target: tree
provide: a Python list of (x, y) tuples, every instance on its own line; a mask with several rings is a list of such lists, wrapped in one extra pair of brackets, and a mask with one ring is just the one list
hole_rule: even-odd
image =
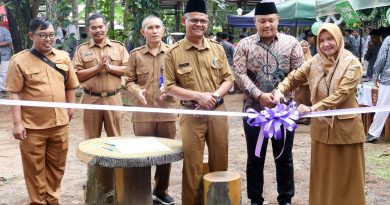
[(43, 0), (30, 0), (31, 4), (32, 12), (32, 17), (36, 17), (38, 14), (39, 6), (42, 4)]
[(57, 11), (56, 13), (57, 7), (57, 0), (46, 0), (46, 16), (47, 18), (52, 20), (57, 19)]
[(27, 0), (3, 0), (6, 6), (7, 12), (7, 16), (9, 23), (10, 31), (13, 41), (13, 46), (15, 53), (31, 47), (32, 43), (29, 38), (27, 34), (29, 30), (28, 26), (30, 21), (32, 18), (32, 10), (30, 6), (30, 2)]
[(89, 16), (91, 13), (95, 13), (97, 10), (97, 1), (95, 0), (85, 0), (85, 24), (87, 24), (87, 20)]
[(76, 30), (76, 34), (75, 35), (78, 40), (79, 38), (79, 22), (78, 7), (77, 0), (71, 0), (72, 10), (72, 24), (75, 25)]

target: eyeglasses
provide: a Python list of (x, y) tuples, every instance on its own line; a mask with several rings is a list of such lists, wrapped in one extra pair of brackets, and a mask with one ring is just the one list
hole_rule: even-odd
[(203, 24), (207, 24), (208, 22), (208, 20), (206, 19), (200, 19), (194, 18), (190, 18), (189, 21), (193, 24), (199, 24), (197, 23)]
[(38, 37), (42, 40), (46, 40), (49, 36), (49, 39), (53, 39), (57, 36), (56, 35), (55, 33), (44, 34), (46, 33), (37, 33), (39, 34), (34, 33), (34, 35), (40, 36)]

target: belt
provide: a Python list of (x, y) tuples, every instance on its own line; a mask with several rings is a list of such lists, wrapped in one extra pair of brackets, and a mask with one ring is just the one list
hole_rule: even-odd
[[(180, 102), (181, 106), (182, 106), (189, 109), (195, 109), (198, 105), (198, 103), (194, 100), (181, 100)], [(224, 103), (224, 102), (223, 98), (218, 104), (217, 102), (214, 108), (215, 109)]]
[(102, 93), (90, 91), (88, 89), (84, 88), (84, 93), (85, 93), (92, 96), (103, 97), (108, 97), (113, 96), (119, 93), (120, 91), (120, 89), (119, 88), (115, 90), (107, 92), (102, 92)]

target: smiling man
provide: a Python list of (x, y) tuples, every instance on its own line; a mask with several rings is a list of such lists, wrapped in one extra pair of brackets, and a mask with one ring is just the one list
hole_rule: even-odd
[[(191, 0), (187, 2), (184, 16), (182, 22), (186, 29), (186, 35), (184, 39), (174, 44), (167, 52), (165, 62), (164, 81), (167, 94), (175, 97), (181, 100), (181, 104), (185, 109), (200, 110), (209, 110), (226, 111), (222, 96), (223, 97), (231, 87), (234, 79), (229, 66), (224, 50), (218, 42), (210, 40), (204, 37), (208, 27), (208, 18), (206, 8), (206, 3), (202, 0)], [(201, 181), (203, 174), (203, 155), (206, 142), (209, 152), (209, 166), (210, 172), (227, 170), (228, 162), (228, 128), (226, 116), (205, 116), (183, 115), (180, 120), (180, 130), (182, 138), (184, 157), (182, 192), (182, 204), (189, 205), (196, 205), (200, 204), (201, 199), (199, 194)]]
[[(165, 29), (161, 20), (155, 16), (148, 16), (143, 20), (141, 32), (146, 40), (146, 45), (134, 49), (130, 54), (126, 75), (126, 87), (137, 99), (134, 106), (158, 108), (175, 108), (177, 104), (174, 98), (165, 94), (162, 86), (163, 80), (163, 74), (165, 54), (168, 48), (162, 41), (162, 37), (164, 33)], [(174, 139), (176, 135), (176, 126), (177, 114), (150, 113), (134, 112), (132, 115), (133, 128), (136, 136), (153, 136), (165, 138)], [(153, 191), (154, 196), (153, 200), (167, 205), (175, 203), (173, 199), (168, 193), (171, 164), (156, 165), (155, 180), (155, 185)]]
[[(88, 104), (115, 105), (122, 105), (122, 99), (120, 94), (121, 78), (125, 72), (128, 60), (128, 52), (122, 43), (108, 39), (107, 34), (108, 28), (104, 17), (100, 14), (91, 14), (87, 21), (88, 34), (92, 37), (90, 41), (82, 44), (78, 47), (74, 56), (73, 61), (78, 78), (84, 91), (81, 101), (81, 103)], [(122, 112), (118, 111), (88, 110), (83, 110), (84, 135), (86, 139), (97, 138), (101, 136), (102, 126), (103, 126), (108, 137), (116, 136), (120, 136), (122, 131)], [(112, 180), (113, 174), (112, 169), (108, 168), (96, 168), (96, 179), (103, 187), (104, 193), (109, 193), (113, 188)]]
[[(237, 85), (245, 94), (244, 106), (243, 111), (252, 108), (260, 112), (266, 107), (274, 107), (276, 103), (273, 98), (272, 92), (282, 80), (286, 77), (289, 72), (298, 68), (303, 62), (303, 52), (298, 41), (294, 37), (282, 34), (277, 32), (279, 18), (275, 4), (272, 1), (267, 3), (258, 3), (256, 6), (254, 19), (257, 33), (241, 40), (234, 55), (233, 71), (237, 80)], [(247, 124), (246, 119), (243, 119), (244, 128), (247, 144), (247, 193), (252, 205), (256, 205), (263, 204), (264, 165), (268, 141), (265, 137), (261, 150), (260, 158), (255, 155), (255, 150), (260, 130), (259, 127), (252, 127)], [(273, 154), (275, 159), (282, 152), (281, 156), (275, 160), (277, 181), (278, 201), (280, 205), (286, 205), (291, 204), (291, 199), (294, 194), (294, 182), (292, 148), (294, 136), (293, 132), (287, 131), (286, 135), (286, 139), (278, 140), (272, 139)]]
[[(65, 169), (66, 158), (68, 149), (68, 125), (74, 113), (74, 109), (12, 106), (12, 113), (14, 126), (13, 133), (14, 138), (20, 141), (20, 148), (24, 175), (28, 192), (30, 197), (30, 205), (42, 205), (46, 204), (55, 205), (59, 204), (60, 192), (60, 185)], [(22, 100), (56, 102), (65, 103), (63, 102), (75, 103), (75, 90), (79, 84), (71, 61), (67, 53), (53, 48), (55, 37), (54, 28), (52, 22), (45, 18), (38, 17), (31, 20), (29, 26), (29, 38), (33, 41), (33, 45), (31, 49), (22, 51), (12, 57), (10, 62), (7, 80), (7, 91), (11, 93), (10, 97), (14, 100)]]

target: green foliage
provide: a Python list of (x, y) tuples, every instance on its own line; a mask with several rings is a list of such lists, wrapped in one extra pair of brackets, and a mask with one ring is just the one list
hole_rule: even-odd
[(373, 174), (378, 177), (385, 180), (390, 181), (390, 154), (385, 150), (377, 149), (379, 150), (369, 150), (365, 152), (367, 165), (374, 168), (369, 173)]
[(54, 19), (53, 18), (53, 22), (55, 26), (56, 27), (60, 26), (60, 27), (64, 28), (71, 24), (71, 19), (70, 21), (69, 17), (72, 11), (72, 8), (70, 0), (57, 0), (57, 4), (55, 8), (54, 9), (56, 15)]
[(124, 34), (130, 34), (130, 40), (128, 41), (131, 41), (134, 47), (139, 47), (142, 43), (142, 39), (143, 39), (140, 33), (140, 29), (142, 28), (142, 20), (146, 17), (150, 15), (160, 16), (160, 10), (155, 8), (160, 8), (160, 0), (147, 0), (149, 1), (141, 0), (126, 0), (126, 9), (128, 13), (124, 17), (124, 21), (125, 27)]

